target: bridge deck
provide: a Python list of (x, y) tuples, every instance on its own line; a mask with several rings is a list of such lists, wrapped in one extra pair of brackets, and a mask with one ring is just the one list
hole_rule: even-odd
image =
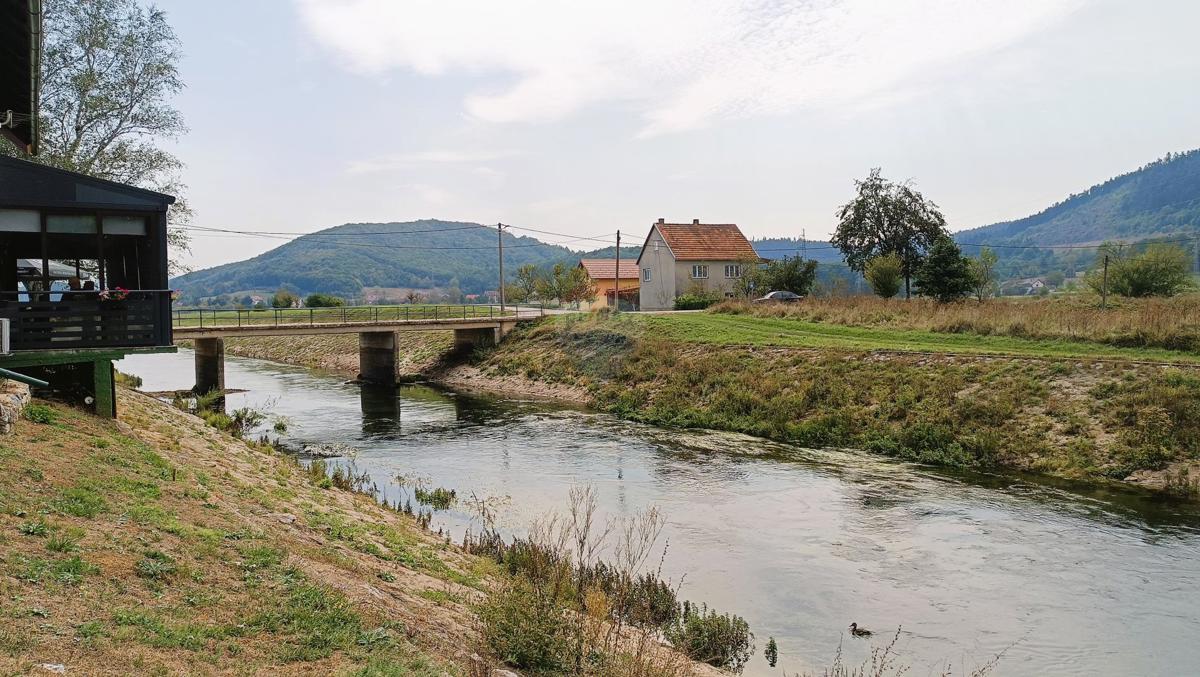
[(395, 307), (364, 306), (358, 307), (256, 310), (179, 310), (174, 313), (173, 331), (175, 339), (217, 338), (231, 336), (269, 336), (356, 333), (367, 331), (424, 331), (499, 328), (542, 316), (541, 309), (519, 309), (502, 312), (492, 306), (427, 306)]

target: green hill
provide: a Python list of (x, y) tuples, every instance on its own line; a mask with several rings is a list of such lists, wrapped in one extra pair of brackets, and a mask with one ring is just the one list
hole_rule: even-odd
[[(364, 287), (432, 289), (457, 286), (463, 293), (478, 293), (498, 287), (497, 236), (494, 228), (472, 223), (432, 220), (408, 222), (347, 224), (302, 236), (254, 258), (185, 274), (171, 281), (173, 288), (182, 291), (184, 303), (214, 296), (254, 291), (269, 292), (284, 286), (300, 293), (327, 292), (350, 298), (359, 298)], [(528, 263), (544, 268), (560, 262), (572, 265), (581, 257), (611, 257), (616, 252), (614, 246), (589, 252), (579, 252), (506, 231), (504, 235), (506, 273), (510, 279), (517, 268)], [(622, 247), (622, 256), (636, 258), (637, 248)]]
[(1129, 173), (1118, 176), (1068, 198), (1032, 216), (959, 232), (954, 236), (961, 242), (970, 243), (1047, 245), (1094, 244), (1109, 240), (1136, 241), (1178, 235), (1190, 236), (1200, 231), (1200, 149), (1164, 157)]

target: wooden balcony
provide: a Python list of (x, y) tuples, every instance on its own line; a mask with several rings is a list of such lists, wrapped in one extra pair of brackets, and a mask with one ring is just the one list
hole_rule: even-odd
[(171, 346), (170, 291), (131, 291), (122, 299), (104, 299), (95, 292), (54, 291), (50, 292), (6, 292), (0, 295), (0, 318), (10, 319), (10, 348), (14, 353), (26, 351), (138, 348)]

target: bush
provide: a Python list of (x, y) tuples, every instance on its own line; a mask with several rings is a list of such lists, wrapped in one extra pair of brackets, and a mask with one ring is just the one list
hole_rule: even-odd
[(24, 418), (32, 422), (40, 424), (50, 424), (54, 423), (57, 417), (57, 412), (49, 406), (42, 404), (32, 403), (25, 406), (22, 412)]
[(699, 310), (708, 308), (721, 300), (720, 296), (713, 294), (705, 294), (687, 293), (676, 298), (674, 302), (674, 310)]
[(666, 628), (665, 635), (672, 645), (694, 660), (739, 673), (748, 661), (754, 650), (754, 639), (747, 622), (741, 617), (708, 610), (706, 606), (697, 607), (685, 601), (676, 622)]
[(340, 307), (346, 305), (345, 300), (339, 297), (327, 294), (318, 293), (314, 293), (305, 298), (304, 304), (308, 307)]
[(1108, 257), (1108, 290), (1118, 295), (1128, 297), (1174, 296), (1192, 288), (1191, 271), (1191, 258), (1187, 251), (1177, 246), (1162, 244), (1155, 244), (1147, 247), (1143, 254), (1129, 255), (1123, 250), (1108, 246), (1101, 250), (1096, 267), (1086, 278), (1087, 284), (1100, 294), (1104, 288), (1103, 260)]
[(875, 294), (883, 298), (891, 298), (898, 294), (903, 282), (903, 276), (902, 263), (899, 257), (894, 253), (875, 257), (867, 262), (864, 268), (864, 275)]
[(558, 601), (545, 594), (539, 594), (531, 584), (522, 578), (513, 578), (500, 590), (492, 594), (479, 610), (485, 641), (503, 662), (516, 668), (539, 672), (552, 672), (567, 669), (572, 651), (570, 624)]

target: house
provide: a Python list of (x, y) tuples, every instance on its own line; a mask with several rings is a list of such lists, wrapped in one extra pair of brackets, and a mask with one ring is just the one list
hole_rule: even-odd
[(638, 258), (640, 309), (645, 310), (661, 310), (673, 308), (676, 297), (689, 293), (710, 293), (733, 296), (735, 282), (742, 276), (743, 266), (758, 262), (760, 258), (750, 242), (742, 233), (736, 224), (702, 224), (697, 218), (690, 224), (667, 223), (661, 217), (651, 228)]
[(588, 310), (599, 307), (614, 306), (618, 294), (625, 307), (636, 307), (638, 302), (638, 272), (637, 261), (630, 259), (621, 259), (618, 272), (618, 263), (615, 259), (582, 259), (578, 265), (586, 272), (596, 291), (596, 298), (592, 301), (581, 303), (581, 309)]

